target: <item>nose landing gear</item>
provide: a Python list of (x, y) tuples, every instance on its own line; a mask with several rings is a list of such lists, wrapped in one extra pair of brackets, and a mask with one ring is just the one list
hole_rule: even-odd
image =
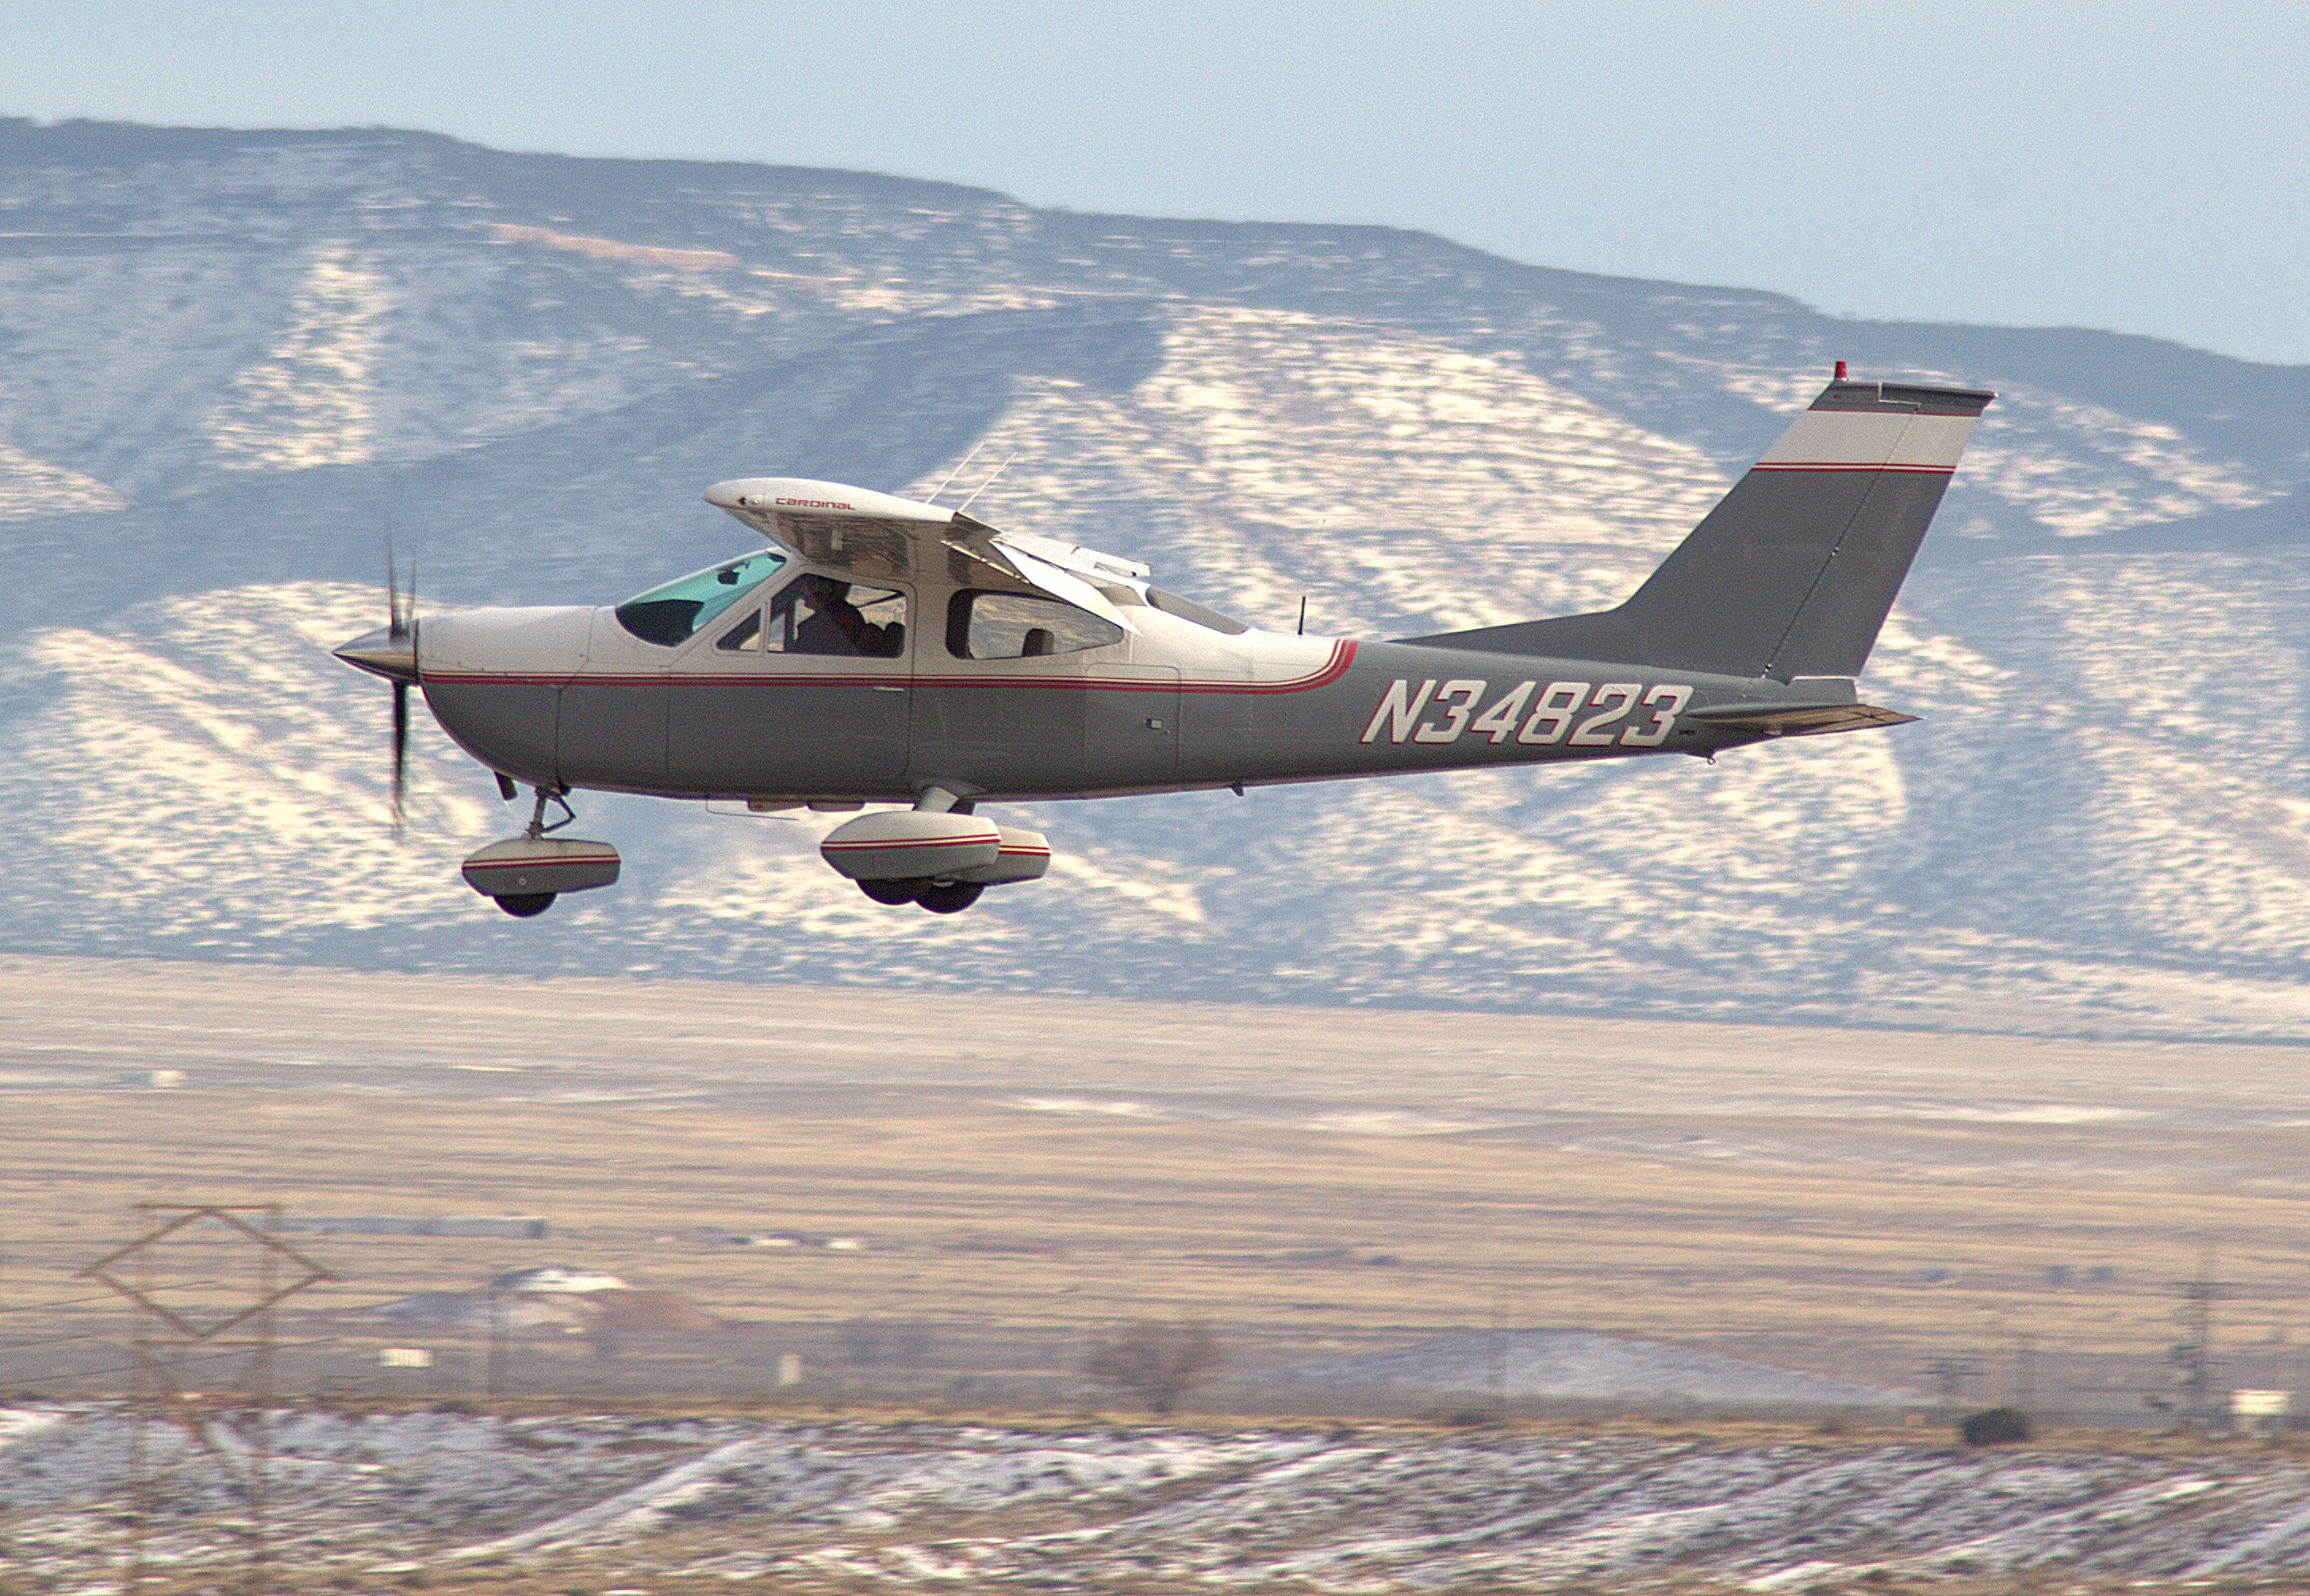
[[(468, 884), (509, 915), (526, 919), (545, 912), (562, 893), (607, 887), (618, 879), (622, 863), (613, 846), (604, 842), (551, 836), (576, 820), (562, 791), (540, 786), (531, 822), (521, 837), (490, 845), (464, 861), (463, 874)], [(560, 808), (564, 818), (549, 827), (543, 819), (549, 802)]]

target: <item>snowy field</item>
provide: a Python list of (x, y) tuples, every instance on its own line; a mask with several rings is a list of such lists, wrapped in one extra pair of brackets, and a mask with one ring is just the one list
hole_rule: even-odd
[[(1790, 1435), (1750, 1444), (1698, 1436), (1432, 1431), (1402, 1427), (1244, 1430), (895, 1422), (307, 1412), (275, 1416), (269, 1549), (282, 1589), (685, 1592), (733, 1587), (804, 1592), (933, 1590), (1397, 1592), (1546, 1590), (2026, 1590), (2310, 1588), (2310, 1467), (2295, 1453), (2237, 1446), (2198, 1453), (2045, 1448), (1986, 1452)], [(116, 1591), (131, 1525), (127, 1420), (109, 1408), (65, 1406), (0, 1413), (0, 1574), (15, 1591)], [(245, 1504), (234, 1479), (251, 1436), (214, 1421), (148, 1435), (149, 1455), (172, 1483), (144, 1543), (150, 1565), (183, 1592), (207, 1587), (245, 1554)]]

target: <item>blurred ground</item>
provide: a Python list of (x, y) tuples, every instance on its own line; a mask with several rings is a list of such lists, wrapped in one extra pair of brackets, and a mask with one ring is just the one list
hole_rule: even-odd
[[(1211, 1325), (1229, 1359), (1210, 1401), (1290, 1410), (1261, 1373), (1444, 1337), (1545, 1326), (1645, 1336), (1967, 1406), (2011, 1395), (2055, 1416), (2141, 1424), (2177, 1399), (2178, 1280), (2219, 1278), (2206, 1388), (2306, 1385), (2303, 1218), (2310, 1169), (2299, 1050), (1429, 1014), (1106, 1004), (705, 984), (415, 977), (263, 967), (19, 958), (0, 970), (0, 1383), (56, 1394), (124, 1389), (126, 1317), (72, 1272), (133, 1234), (136, 1200), (278, 1201), (293, 1215), (530, 1215), (547, 1220), (546, 1238), (300, 1235), (291, 1239), (344, 1277), (282, 1314), (282, 1388), (447, 1397), (479, 1389), (1079, 1402), (1085, 1344), (1128, 1319), (1194, 1315)], [(508, 1334), (492, 1374), (480, 1335), (426, 1332), (430, 1369), (379, 1369), (376, 1350), (420, 1334), (360, 1317), (376, 1305), (544, 1262), (589, 1266), (686, 1299), (728, 1327), (718, 1333)], [(775, 1383), (786, 1355), (802, 1360), (795, 1387)], [(1425, 1411), (1417, 1395), (1371, 1410)]]

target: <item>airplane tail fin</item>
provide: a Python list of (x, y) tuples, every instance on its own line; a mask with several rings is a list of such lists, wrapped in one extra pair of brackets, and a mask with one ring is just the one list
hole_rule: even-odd
[(1737, 676), (1849, 677), (1859, 675), (1980, 413), (1995, 395), (1984, 391), (1845, 380), (1839, 376), (1628, 601), (1611, 611), (1409, 639), (1428, 646), (1649, 665)]

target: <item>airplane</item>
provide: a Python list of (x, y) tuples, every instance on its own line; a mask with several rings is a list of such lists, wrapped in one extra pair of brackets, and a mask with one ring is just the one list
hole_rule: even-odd
[(760, 536), (764, 543), (612, 606), (455, 609), (419, 620), (387, 563), (387, 625), (339, 646), (336, 657), (394, 684), (394, 811), (399, 822), (410, 687), (510, 802), (534, 789), (528, 828), (465, 861), (468, 884), (516, 917), (540, 914), (563, 894), (610, 886), (622, 867), (612, 845), (563, 837), (578, 789), (743, 802), (754, 811), (861, 811), (823, 837), (823, 860), (877, 903), (952, 915), (994, 887), (1039, 879), (1051, 864), (1046, 837), (980, 815), (983, 805), (1258, 786), (1402, 773), (1673, 754), (1705, 757), (1768, 740), (1892, 726), (1916, 718), (1862, 701), (1855, 682), (1991, 392), (1849, 378), (1841, 360), (1829, 385), (1632, 595), (1612, 610), (1394, 640), (1360, 640), (1257, 629), (1152, 585), (1145, 564), (1039, 535), (999, 530), (957, 508), (816, 480), (750, 477), (715, 483), (704, 497)]

